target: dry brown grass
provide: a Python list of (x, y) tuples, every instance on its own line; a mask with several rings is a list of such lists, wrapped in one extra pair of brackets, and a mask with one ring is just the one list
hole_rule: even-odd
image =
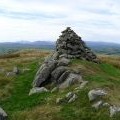
[(120, 70), (120, 57), (118, 56), (113, 56), (105, 55), (101, 55), (100, 54), (99, 59), (103, 62), (111, 64), (117, 68), (119, 68)]
[[(13, 89), (14, 76), (10, 77), (8, 77), (7, 78), (6, 73), (12, 71), (14, 66), (18, 66), (20, 69), (25, 68), (29, 68), (29, 64), (32, 62), (38, 61), (37, 62), (39, 63), (40, 58), (43, 58), (49, 54), (51, 53), (49, 51), (33, 50), (23, 50), (9, 55), (5, 55), (5, 56), (0, 58), (0, 68), (4, 69), (4, 72), (0, 73), (0, 99), (8, 97), (11, 93), (12, 87)], [(17, 56), (18, 55), (20, 56)]]
[(39, 106), (34, 108), (30, 110), (27, 110), (14, 113), (12, 120), (57, 120), (56, 115), (56, 113), (60, 111), (60, 107), (53, 106), (47, 105), (43, 106)]

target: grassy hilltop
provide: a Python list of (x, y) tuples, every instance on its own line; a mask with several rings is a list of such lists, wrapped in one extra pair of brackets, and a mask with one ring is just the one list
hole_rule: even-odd
[(89, 90), (93, 89), (98, 87), (106, 89), (108, 93), (108, 97), (103, 99), (105, 100), (105, 101), (115, 105), (120, 105), (120, 93), (119, 95), (120, 87), (120, 57), (110, 56), (112, 57), (106, 56), (99, 56), (102, 62), (101, 64), (97, 64), (86, 61), (78, 60), (79, 59), (72, 60), (70, 66), (74, 69), (78, 68), (81, 72), (83, 79), (89, 81), (88, 85), (78, 93), (78, 99), (74, 102), (73, 103), (57, 105), (56, 102), (56, 98), (65, 95), (69, 90), (73, 91), (75, 87), (75, 86), (72, 87), (59, 92), (51, 93), (50, 92), (46, 93), (37, 94), (30, 96), (28, 96), (29, 90), (30, 90), (32, 86), (31, 85), (35, 75), (39, 67), (42, 63), (44, 61), (44, 57), (48, 56), (51, 52), (47, 50), (25, 50), (27, 51), (22, 51), (12, 54), (8, 56), (1, 57), (0, 62), (0, 67), (5, 69), (5, 71), (9, 71), (13, 69), (14, 66), (18, 66), (21, 69), (25, 68), (29, 68), (30, 70), (24, 72), (17, 76), (5, 77), (4, 73), (0, 73), (0, 105), (7, 113), (9, 117), (9, 120), (68, 120), (66, 119), (73, 120), (119, 120), (120, 116), (120, 115), (116, 115), (114, 118), (110, 118), (108, 109), (104, 108), (101, 108), (101, 109), (97, 111), (91, 107), (91, 103), (89, 102), (88, 97), (87, 95)]

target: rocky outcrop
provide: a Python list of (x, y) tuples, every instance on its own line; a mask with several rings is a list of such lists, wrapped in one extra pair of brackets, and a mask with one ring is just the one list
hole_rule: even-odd
[(99, 89), (94, 89), (90, 91), (89, 91), (88, 95), (89, 101), (93, 101), (99, 98), (100, 97), (105, 96), (107, 94), (105, 90)]

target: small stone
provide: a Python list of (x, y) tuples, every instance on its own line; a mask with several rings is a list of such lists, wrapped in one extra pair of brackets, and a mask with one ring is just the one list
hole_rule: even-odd
[(59, 90), (59, 88), (58, 87), (54, 87), (51, 91), (51, 93), (53, 93)]
[(6, 76), (14, 76), (17, 75), (13, 72), (8, 72), (7, 71)]
[(120, 107), (118, 107), (114, 105), (115, 106), (110, 106), (109, 110), (110, 108), (110, 117), (112, 117), (118, 113), (120, 112)]
[(44, 87), (34, 87), (36, 88), (32, 88), (29, 93), (29, 95), (36, 94), (34, 93), (39, 93), (48, 92), (50, 90), (48, 90)]
[(78, 98), (76, 94), (75, 94), (69, 99), (68, 103), (74, 102), (77, 98)]
[(7, 120), (7, 116), (8, 117), (6, 112), (0, 107), (0, 120)]
[(102, 106), (103, 102), (104, 101), (98, 101), (98, 102), (92, 105), (92, 107), (96, 109), (97, 110)]
[(105, 107), (109, 107), (111, 105), (108, 103), (103, 103), (103, 105), (101, 106)]
[(94, 89), (90, 91), (89, 91), (88, 95), (89, 101), (93, 101), (97, 99), (99, 97), (105, 96), (107, 94), (104, 90), (98, 89), (99, 90)]
[(63, 102), (63, 98), (57, 98), (56, 100), (56, 104), (61, 104)]
[(58, 66), (68, 66), (70, 62), (70, 60), (66, 58), (61, 58), (58, 62)]
[(72, 97), (73, 97), (74, 93), (72, 92), (68, 92), (70, 93), (67, 93), (65, 97), (66, 97), (67, 101), (68, 100)]
[(18, 67), (14, 67), (13, 69), (13, 73), (17, 74), (16, 75), (20, 73), (20, 69), (19, 71)]
[(79, 87), (75, 88), (75, 90), (79, 90), (84, 88), (86, 85), (87, 83), (88, 85), (88, 81), (83, 81), (80, 85)]

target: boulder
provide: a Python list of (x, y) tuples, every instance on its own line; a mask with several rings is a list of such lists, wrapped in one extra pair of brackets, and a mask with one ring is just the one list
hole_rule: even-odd
[(0, 120), (7, 120), (7, 116), (8, 117), (6, 112), (0, 107)]
[(110, 106), (109, 110), (110, 108), (110, 117), (114, 117), (114, 115), (117, 115), (115, 114), (120, 113), (120, 107), (118, 107), (114, 105), (112, 106)]
[(90, 90), (88, 94), (89, 101), (93, 101), (100, 97), (105, 96), (107, 94), (105, 90), (99, 89), (92, 89), (94, 90)]
[(57, 81), (62, 74), (67, 70), (66, 67), (62, 66), (57, 67), (53, 72), (52, 70), (51, 77), (51, 81), (55, 81), (53, 82), (57, 83)]
[(33, 82), (33, 87), (40, 87), (45, 84), (50, 82), (50, 78), (51, 72), (55, 69), (57, 62), (55, 61), (50, 61), (47, 63), (42, 65), (38, 71)]
[(72, 73), (70, 73), (64, 82), (59, 85), (59, 88), (62, 89), (69, 87), (72, 85), (76, 84), (80, 84), (82, 82), (82, 78), (80, 74)]
[(29, 95), (35, 94), (38, 93), (48, 92), (50, 90), (48, 90), (44, 87), (34, 87), (36, 88), (32, 88), (29, 93)]
[(57, 82), (58, 85), (64, 82), (70, 73), (70, 70), (65, 71), (58, 79)]

